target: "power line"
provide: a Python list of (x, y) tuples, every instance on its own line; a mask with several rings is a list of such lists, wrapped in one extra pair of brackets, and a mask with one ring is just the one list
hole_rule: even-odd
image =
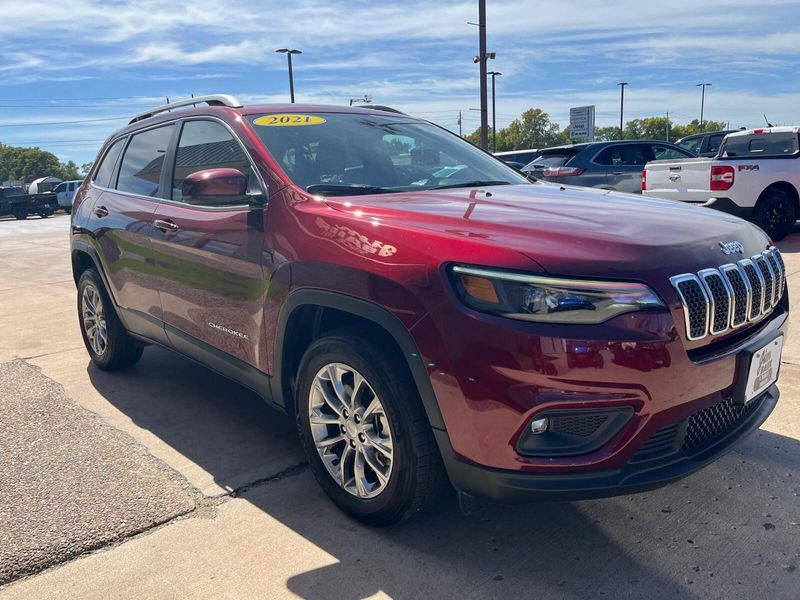
[(121, 120), (129, 120), (131, 116), (124, 116), (122, 117), (115, 117), (91, 119), (64, 121), (31, 122), (22, 123), (0, 124), (0, 127), (5, 128), (17, 127), (38, 126), (55, 125), (76, 124), (98, 122)]

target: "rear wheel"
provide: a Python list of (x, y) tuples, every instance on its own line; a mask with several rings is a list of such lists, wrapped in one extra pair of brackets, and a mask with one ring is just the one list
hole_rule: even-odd
[(50, 217), (53, 213), (53, 211), (42, 211), (37, 214), (42, 218), (42, 219)]
[(80, 277), (78, 288), (78, 308), (81, 331), (84, 342), (92, 360), (102, 370), (115, 370), (133, 365), (141, 358), (143, 347), (129, 336), (119, 319), (109, 299), (98, 273), (93, 269), (87, 269)]
[(27, 219), (28, 215), (27, 211), (22, 210), (18, 210), (13, 212), (13, 216), (18, 220), (23, 220)]
[(760, 227), (775, 241), (783, 239), (794, 227), (797, 217), (794, 203), (791, 197), (783, 191), (776, 189), (772, 189), (767, 191), (759, 201), (754, 212), (754, 222)]
[(395, 356), (363, 337), (339, 331), (318, 340), (305, 352), (299, 371), (296, 407), (297, 426), (310, 466), (322, 488), (339, 508), (354, 518), (371, 525), (392, 525), (424, 511), (437, 501), (446, 483), (446, 477), (431, 430), (412, 379), (405, 368)]

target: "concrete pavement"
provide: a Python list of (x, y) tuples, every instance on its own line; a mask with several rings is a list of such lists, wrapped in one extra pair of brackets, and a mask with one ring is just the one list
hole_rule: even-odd
[[(451, 500), (431, 514), (402, 527), (388, 530), (367, 529), (343, 517), (324, 497), (303, 464), (290, 421), (269, 410), (248, 391), (161, 349), (148, 348), (141, 363), (126, 373), (110, 375), (91, 368), (77, 330), (74, 287), (69, 271), (65, 217), (0, 224), (0, 363), (22, 357), (62, 386), (70, 401), (97, 414), (105, 423), (144, 446), (153, 458), (185, 477), (200, 508), (106, 549), (89, 554), (5, 587), (0, 598), (194, 598), (535, 597), (550, 598), (619, 597), (798, 598), (800, 577), (800, 340), (790, 334), (784, 349), (781, 403), (764, 427), (722, 460), (681, 482), (647, 494), (605, 500), (510, 507), (485, 506), (465, 518)], [(795, 234), (780, 245), (789, 268), (794, 310), (800, 309), (800, 235)], [(141, 484), (131, 480), (130, 489), (141, 490)], [(0, 547), (8, 532), (0, 528)]]

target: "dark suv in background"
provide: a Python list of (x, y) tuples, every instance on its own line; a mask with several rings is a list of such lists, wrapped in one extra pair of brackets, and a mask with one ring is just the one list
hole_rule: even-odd
[(715, 157), (718, 153), (723, 140), (727, 134), (736, 132), (741, 130), (728, 130), (724, 131), (710, 132), (690, 135), (676, 141), (676, 145), (681, 147), (697, 156), (706, 157)]
[(544, 180), (558, 183), (599, 188), (623, 192), (640, 194), (642, 187), (642, 172), (646, 163), (654, 160), (691, 158), (695, 155), (673, 144), (654, 140), (636, 140), (632, 141), (610, 141), (567, 145), (540, 150), (537, 158), (522, 168), (523, 172)]
[[(233, 97), (220, 95), (174, 103), (137, 116), (107, 141), (75, 198), (71, 224), (71, 254), (81, 332), (91, 360), (100, 369), (132, 367), (149, 343), (169, 348), (247, 386), (294, 419), (311, 468), (323, 489), (343, 511), (370, 524), (392, 524), (430, 507), (449, 482), (461, 492), (503, 500), (584, 498), (628, 493), (665, 485), (710, 463), (765, 420), (778, 402), (777, 375), (789, 308), (782, 258), (759, 228), (720, 213), (668, 201), (534, 182), (440, 126), (405, 115), (367, 109), (292, 104), (243, 106)], [(626, 149), (622, 144), (602, 144), (598, 151)]]

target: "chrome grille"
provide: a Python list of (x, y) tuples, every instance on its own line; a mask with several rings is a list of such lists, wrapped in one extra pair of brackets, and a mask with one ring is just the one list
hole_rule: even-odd
[(699, 340), (709, 335), (719, 335), (733, 328), (737, 328), (759, 319), (770, 312), (783, 296), (785, 288), (785, 268), (779, 252), (774, 246), (760, 254), (715, 268), (705, 269), (696, 274), (686, 273), (669, 278), (678, 294), (683, 307), (686, 324), (686, 335), (689, 340)]

